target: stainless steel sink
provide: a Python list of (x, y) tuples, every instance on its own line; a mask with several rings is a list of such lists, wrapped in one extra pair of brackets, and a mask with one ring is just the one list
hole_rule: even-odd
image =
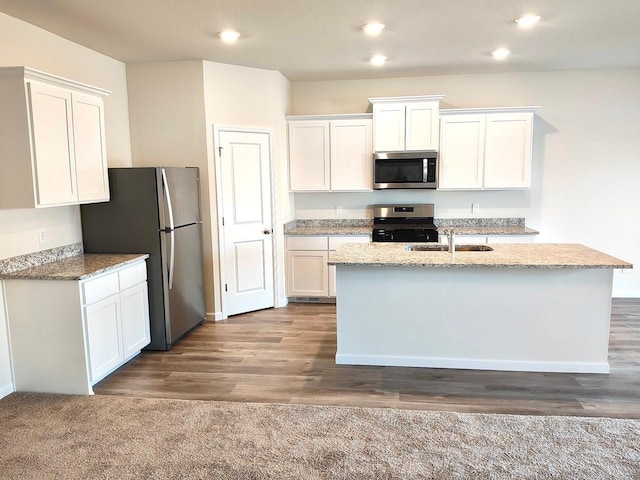
[[(427, 245), (408, 245), (404, 248), (409, 251), (441, 252), (448, 252), (448, 245), (442, 244), (429, 244)], [(480, 252), (493, 251), (493, 248), (487, 245), (455, 245), (455, 251), (466, 252)]]

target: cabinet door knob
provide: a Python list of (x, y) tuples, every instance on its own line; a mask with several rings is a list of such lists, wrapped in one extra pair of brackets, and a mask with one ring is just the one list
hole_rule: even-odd
[(264, 229), (263, 232), (266, 235), (268, 235), (272, 233), (272, 229)]

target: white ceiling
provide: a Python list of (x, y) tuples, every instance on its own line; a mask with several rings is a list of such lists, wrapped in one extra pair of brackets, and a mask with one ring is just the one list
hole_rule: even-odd
[[(127, 63), (201, 59), (281, 71), (290, 81), (367, 78), (434, 74), (640, 67), (640, 0), (181, 0), (0, 0), (0, 11)], [(531, 12), (543, 17), (534, 29), (522, 30), (514, 22), (515, 17)], [(236, 45), (225, 45), (216, 36), (216, 32), (229, 28), (237, 29), (244, 35)], [(386, 30), (377, 38), (368, 37), (359, 29), (362, 24), (374, 20), (386, 24)], [(497, 47), (507, 47), (513, 52), (506, 61), (496, 62), (489, 53)], [(384, 67), (372, 67), (367, 59), (376, 52), (385, 54), (389, 60)]]

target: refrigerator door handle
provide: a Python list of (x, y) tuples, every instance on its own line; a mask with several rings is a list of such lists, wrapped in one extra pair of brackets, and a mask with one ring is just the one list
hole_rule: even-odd
[(169, 219), (169, 224), (171, 240), (170, 252), (169, 269), (169, 289), (172, 289), (173, 283), (174, 270), (175, 254), (175, 240), (173, 211), (170, 191), (166, 175), (166, 172), (164, 168), (162, 168), (162, 177), (163, 187), (165, 191), (167, 207)]
[(162, 168), (162, 181), (166, 196), (167, 207), (169, 218), (169, 227), (172, 231), (175, 228), (173, 215), (173, 211), (170, 191), (166, 175), (166, 172), (164, 168)]
[(175, 258), (175, 230), (170, 230), (171, 241), (170, 250), (169, 273), (169, 277), (168, 281), (170, 291), (173, 287), (174, 268)]

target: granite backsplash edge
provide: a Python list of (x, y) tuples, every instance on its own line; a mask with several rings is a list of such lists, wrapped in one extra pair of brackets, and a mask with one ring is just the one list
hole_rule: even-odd
[[(434, 218), (434, 224), (438, 227), (525, 227), (525, 218), (513, 217), (511, 218)], [(288, 230), (301, 227), (371, 227), (373, 224), (373, 219), (297, 219), (289, 222), (284, 225), (284, 231), (286, 234)]]
[(0, 274), (5, 274), (10, 273), (27, 268), (53, 262), (66, 258), (83, 254), (83, 244), (80, 242), (40, 251), (25, 254), (4, 259), (0, 259)]

